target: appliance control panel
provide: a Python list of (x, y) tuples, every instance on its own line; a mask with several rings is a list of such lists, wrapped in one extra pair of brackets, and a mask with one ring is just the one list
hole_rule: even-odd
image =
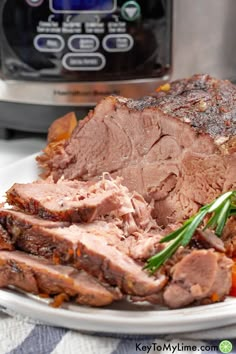
[(130, 0), (126, 1), (114, 0), (3, 0), (0, 11), (1, 39), (1, 72), (6, 79), (62, 81), (105, 81), (142, 79), (162, 77), (169, 72), (171, 64), (171, 43), (172, 5), (171, 0)]

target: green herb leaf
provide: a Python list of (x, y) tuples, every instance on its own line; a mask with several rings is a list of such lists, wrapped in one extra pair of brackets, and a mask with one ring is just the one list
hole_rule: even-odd
[(159, 253), (148, 259), (147, 264), (144, 268), (144, 269), (148, 269), (151, 273), (153, 273), (167, 260), (174, 254), (181, 244), (181, 240), (182, 234), (184, 231), (182, 231), (174, 241), (167, 247)]
[(160, 240), (160, 243), (168, 242), (176, 238), (182, 231), (182, 230), (186, 229), (187, 225), (183, 225), (183, 226), (169, 234), (170, 235), (166, 236)]
[(165, 248), (165, 249), (160, 252), (147, 260), (147, 263), (144, 269), (148, 269), (152, 274), (171, 257), (177, 250), (181, 246), (187, 246), (194, 234), (196, 230), (203, 222), (207, 214), (210, 214), (211, 216), (203, 229), (204, 230), (208, 228), (215, 230), (216, 235), (220, 237), (222, 233), (228, 218), (233, 215), (236, 215), (236, 190), (224, 193), (220, 196), (214, 201), (202, 207), (197, 214), (191, 217), (178, 229), (163, 238), (160, 242), (169, 242)]
[(220, 210), (216, 210), (214, 214), (212, 216), (208, 221), (204, 228), (202, 229), (205, 230), (208, 228), (210, 228), (215, 229), (217, 226), (217, 221), (219, 216)]
[(190, 241), (198, 226), (201, 224), (205, 217), (207, 213), (207, 212), (206, 208), (205, 210), (201, 210), (196, 216), (186, 230), (185, 234), (183, 235), (182, 242), (181, 241), (182, 246), (186, 246)]
[(211, 205), (208, 210), (208, 213), (212, 213), (213, 212), (224, 203), (224, 201), (228, 199), (230, 197), (231, 197), (234, 192), (232, 191), (228, 192), (227, 192), (222, 195), (215, 200)]
[(219, 215), (217, 222), (217, 226), (215, 232), (216, 235), (219, 236), (222, 234), (223, 230), (223, 229), (228, 218), (228, 216), (230, 212), (230, 204), (231, 204), (229, 199), (228, 199), (222, 209)]

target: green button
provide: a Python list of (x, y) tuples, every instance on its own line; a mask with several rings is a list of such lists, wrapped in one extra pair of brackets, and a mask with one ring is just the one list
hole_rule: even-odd
[(126, 1), (128, 2), (124, 3), (121, 9), (121, 13), (123, 18), (129, 21), (133, 21), (140, 17), (141, 11), (140, 5), (135, 1)]

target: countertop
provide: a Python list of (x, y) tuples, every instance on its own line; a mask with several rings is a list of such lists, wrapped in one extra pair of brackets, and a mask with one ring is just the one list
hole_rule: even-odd
[(0, 140), (0, 167), (2, 168), (23, 158), (40, 151), (45, 147), (46, 141), (42, 138), (37, 138), (33, 137), (35, 138), (14, 139), (8, 140)]

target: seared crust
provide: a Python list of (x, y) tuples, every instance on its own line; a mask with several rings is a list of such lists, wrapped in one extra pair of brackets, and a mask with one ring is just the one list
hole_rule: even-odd
[[(120, 201), (118, 197), (118, 193), (114, 190), (100, 190), (98, 194), (92, 193), (85, 185), (84, 189), (80, 182), (75, 181), (73, 186), (60, 182), (59, 184), (49, 183), (45, 182), (45, 183), (19, 184), (15, 183), (6, 193), (8, 203), (15, 206), (28, 213), (33, 214), (45, 219), (57, 221), (82, 222), (86, 222), (93, 221), (98, 216), (106, 214), (112, 210), (117, 209), (120, 205)], [(81, 190), (83, 191), (81, 196)]]
[(14, 248), (13, 242), (10, 236), (5, 228), (0, 224), (0, 250), (7, 250), (11, 251), (15, 249)]
[(79, 269), (83, 269), (94, 276), (114, 286), (118, 286), (125, 294), (130, 294), (142, 296), (149, 295), (158, 292), (166, 283), (166, 277), (161, 275), (158, 279), (149, 276), (149, 274), (142, 269), (142, 266), (137, 263), (130, 257), (121, 251), (109, 242), (109, 232), (107, 235), (105, 229), (103, 234), (87, 231), (78, 225), (73, 225), (68, 228), (46, 228), (34, 226), (30, 229), (24, 230), (20, 233), (15, 234), (16, 229), (12, 225), (8, 230), (15, 242), (17, 248), (26, 252), (40, 256), (51, 260), (56, 263), (67, 264)]
[(178, 80), (170, 84), (170, 90), (164, 91), (160, 90), (153, 94), (154, 99), (151, 100), (147, 99), (146, 103), (143, 104), (143, 107), (152, 106), (150, 107), (158, 106), (164, 113), (178, 118), (183, 121), (188, 122), (193, 128), (202, 133), (208, 134), (213, 138), (226, 137), (230, 138), (236, 135), (236, 86), (227, 80), (218, 80), (208, 75), (195, 75), (187, 79)]
[(66, 299), (74, 298), (78, 304), (93, 306), (104, 306), (109, 304), (114, 301), (123, 298), (119, 290), (101, 285), (97, 280), (88, 274), (82, 271), (78, 271), (70, 267), (66, 266), (54, 265), (48, 261), (17, 251), (12, 252), (0, 251), (0, 287), (5, 287), (11, 285), (15, 286), (20, 289), (30, 292), (34, 294), (54, 295), (64, 294)]
[(68, 179), (89, 180), (96, 180), (104, 171), (108, 172), (114, 177), (119, 176), (123, 177), (123, 183), (131, 191), (137, 191), (149, 202), (154, 201), (154, 216), (161, 226), (165, 226), (170, 222), (179, 222), (196, 213), (201, 206), (208, 203), (225, 191), (235, 189), (236, 185), (235, 169), (236, 161), (236, 87), (228, 81), (214, 79), (208, 75), (196, 75), (188, 79), (179, 80), (161, 87), (151, 96), (136, 100), (129, 99), (117, 96), (110, 96), (103, 99), (88, 116), (75, 128), (71, 137), (60, 150), (48, 155), (41, 166), (47, 170), (56, 181), (62, 176)]

